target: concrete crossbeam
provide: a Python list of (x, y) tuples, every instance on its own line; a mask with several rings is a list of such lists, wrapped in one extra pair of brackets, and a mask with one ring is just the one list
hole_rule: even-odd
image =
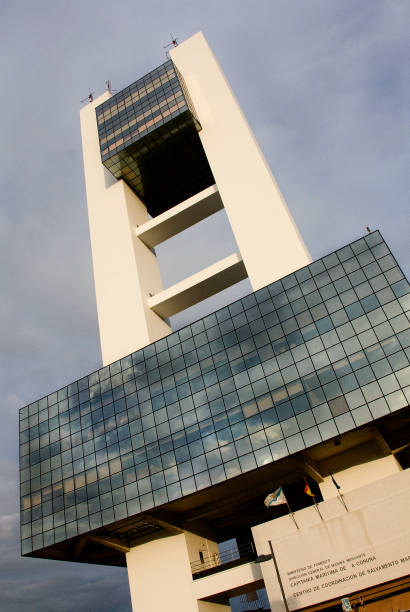
[(231, 286), (247, 277), (247, 273), (243, 261), (238, 253), (235, 253), (214, 264), (162, 291), (153, 296), (148, 299), (148, 306), (157, 314), (163, 318), (167, 318)]
[(151, 248), (172, 237), (220, 210), (224, 207), (216, 185), (213, 185), (161, 214), (136, 228), (136, 236), (142, 240), (147, 246)]

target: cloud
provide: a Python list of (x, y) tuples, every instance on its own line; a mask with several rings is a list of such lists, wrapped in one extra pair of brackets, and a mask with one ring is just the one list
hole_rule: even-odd
[[(19, 612), (23, 609), (29, 612), (56, 612), (71, 612), (75, 610), (110, 612), (131, 612), (127, 573), (126, 569), (47, 561), (20, 557), (19, 534), (19, 513), (0, 514), (0, 612)], [(16, 503), (16, 496), (10, 488), (11, 466), (0, 462), (0, 500), (4, 500), (11, 496)]]
[(11, 536), (15, 530), (16, 527), (19, 523), (19, 513), (15, 513), (13, 514), (0, 516), (0, 541), (5, 540)]

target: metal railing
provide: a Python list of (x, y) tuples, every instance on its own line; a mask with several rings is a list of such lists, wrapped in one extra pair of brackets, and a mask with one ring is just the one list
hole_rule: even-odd
[(251, 561), (256, 558), (256, 552), (253, 543), (248, 543), (242, 544), (232, 549), (207, 555), (201, 554), (200, 559), (191, 562), (191, 570), (194, 577), (199, 577), (197, 574), (206, 575), (226, 569), (230, 566), (234, 566)]

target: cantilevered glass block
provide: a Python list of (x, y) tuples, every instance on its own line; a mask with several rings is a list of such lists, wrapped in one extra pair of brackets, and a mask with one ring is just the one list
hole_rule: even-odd
[(102, 162), (117, 179), (123, 179), (136, 193), (146, 205), (151, 216), (155, 216), (213, 184), (214, 179), (198, 134), (201, 128), (183, 81), (172, 61), (168, 61), (124, 89), (96, 108), (96, 113)]

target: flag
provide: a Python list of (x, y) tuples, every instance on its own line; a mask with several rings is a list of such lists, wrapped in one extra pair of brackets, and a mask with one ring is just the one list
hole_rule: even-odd
[(314, 495), (311, 490), (307, 482), (306, 477), (305, 480), (305, 484), (304, 493), (314, 498)]
[(269, 508), (270, 507), (274, 505), (286, 504), (287, 502), (281, 486), (277, 490), (267, 496), (264, 501), (265, 506)]
[(341, 492), (340, 493), (341, 486), (338, 484), (330, 471), (328, 471), (329, 476), (330, 476), (332, 481), (334, 485), (337, 490), (337, 493), (346, 511), (349, 511), (344, 499), (344, 498)]
[(332, 474), (330, 473), (331, 478), (334, 485), (338, 491), (339, 491), (341, 487), (340, 486), (336, 481)]

